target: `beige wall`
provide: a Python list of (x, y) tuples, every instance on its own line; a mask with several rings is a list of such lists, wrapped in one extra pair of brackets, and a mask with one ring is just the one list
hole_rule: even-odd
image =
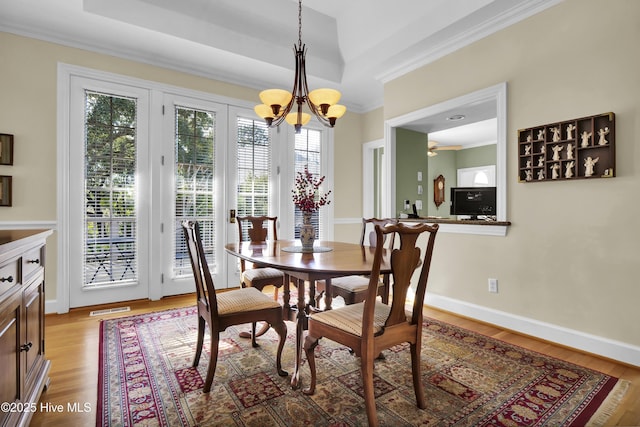
[[(259, 91), (252, 89), (100, 54), (0, 32), (0, 57), (3, 63), (0, 72), (0, 133), (10, 133), (15, 135), (15, 161), (13, 166), (0, 166), (0, 174), (13, 175), (13, 207), (0, 209), (0, 222), (53, 222), (57, 221), (56, 116), (57, 88), (57, 66), (59, 62), (110, 72), (243, 100), (257, 101)], [(336, 217), (360, 217), (362, 177), (361, 164), (362, 118), (360, 114), (349, 112), (337, 123), (335, 135), (335, 153), (333, 202)], [(57, 255), (57, 234), (48, 239), (46, 299), (50, 301), (56, 299)], [(350, 236), (350, 226), (344, 226), (348, 232), (335, 231), (336, 237), (357, 241), (360, 235)], [(359, 223), (354, 227), (359, 231)]]
[[(472, 236), (443, 233), (438, 237), (429, 289), (433, 293), (639, 346), (637, 303), (640, 298), (637, 269), (640, 227), (635, 226), (640, 203), (622, 196), (638, 193), (640, 153), (636, 148), (640, 132), (640, 58), (636, 53), (640, 34), (640, 1), (568, 0), (563, 3), (385, 85), (385, 106), (363, 116), (349, 112), (335, 130), (334, 199), (335, 218), (355, 218), (362, 215), (361, 143), (383, 138), (383, 120), (502, 82), (508, 81), (508, 219), (513, 222), (506, 237)], [(0, 221), (56, 221), (56, 65), (61, 62), (127, 75), (246, 100), (255, 100), (258, 91), (164, 69), (0, 32), (0, 57), (4, 58), (0, 74), (0, 131), (16, 135), (15, 166), (0, 166), (0, 174), (14, 175), (14, 207), (0, 209)], [(517, 183), (516, 141), (517, 129), (605, 112), (616, 112), (617, 140), (617, 178), (522, 184)], [(336, 240), (357, 240), (359, 225), (336, 225)], [(47, 299), (56, 299), (55, 268), (47, 272)], [(499, 278), (500, 294), (487, 294), (487, 277)], [(56, 267), (55, 236), (49, 240), (48, 266)]]
[[(638, 270), (640, 229), (636, 224), (640, 205), (639, 141), (640, 135), (640, 63), (637, 46), (640, 39), (640, 1), (568, 0), (552, 8), (387, 84), (385, 88), (384, 118), (388, 119), (505, 81), (508, 85), (508, 146), (507, 150), (508, 218), (513, 223), (506, 237), (441, 234), (437, 239), (429, 285), (429, 292), (474, 304), (637, 346), (640, 342), (638, 306), (640, 291)], [(538, 183), (518, 183), (516, 141), (518, 129), (610, 111), (616, 112), (616, 178)], [(488, 277), (499, 278), (499, 294), (487, 293)]]

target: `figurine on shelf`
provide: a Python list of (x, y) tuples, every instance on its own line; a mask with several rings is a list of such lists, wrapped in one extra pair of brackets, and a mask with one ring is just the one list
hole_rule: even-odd
[(599, 156), (594, 159), (590, 156), (585, 159), (584, 167), (585, 165), (585, 176), (588, 177), (592, 176), (594, 173), (594, 168), (595, 164), (599, 161)]
[(603, 128), (605, 129), (600, 129), (598, 132), (599, 138), (598, 145), (604, 146), (602, 145), (607, 145), (608, 141), (605, 139), (606, 135), (608, 135), (610, 131), (608, 127)]
[(576, 126), (572, 124), (569, 124), (566, 129), (567, 135), (567, 139), (569, 140), (573, 139), (573, 132), (576, 128)]
[(527, 134), (526, 142), (532, 142), (533, 138), (532, 140), (532, 136), (530, 133), (528, 136)]
[(545, 131), (546, 130), (542, 129), (538, 131), (537, 139), (540, 140), (544, 140), (545, 136)]
[(544, 170), (542, 169), (538, 171), (537, 175), (537, 179), (540, 180), (544, 180), (545, 176), (544, 178)]
[(582, 139), (581, 146), (583, 148), (587, 147), (589, 146), (589, 142), (592, 135), (592, 132), (590, 132), (584, 131), (581, 135), (581, 141)]
[(568, 160), (572, 160), (573, 158), (573, 144), (569, 143), (567, 146), (567, 158)]
[(537, 166), (540, 167), (544, 166), (544, 156), (540, 156), (538, 159), (538, 163)]
[(526, 170), (525, 173), (525, 180), (528, 181), (532, 181), (532, 171), (530, 170)]
[(524, 155), (529, 155), (531, 152), (531, 144), (529, 144), (525, 146), (525, 150)]
[(573, 172), (574, 162), (573, 160), (565, 165), (566, 166), (565, 173), (565, 178), (572, 178), (574, 174)]
[(561, 152), (563, 148), (564, 147), (560, 145), (556, 145), (552, 147), (552, 150), (554, 154), (552, 159), (555, 161), (559, 161), (560, 159), (560, 150)]
[(526, 167), (527, 168), (531, 168), (532, 162), (531, 164), (531, 159), (527, 159), (526, 164), (525, 168)]
[(551, 165), (552, 179), (558, 179), (559, 175), (559, 171), (560, 167), (558, 163)]
[(540, 152), (543, 154), (545, 153), (545, 148), (544, 144), (541, 148)]
[(553, 142), (557, 142), (561, 140), (560, 131), (561, 131), (559, 127), (554, 127), (549, 130), (551, 130), (553, 134), (552, 139)]

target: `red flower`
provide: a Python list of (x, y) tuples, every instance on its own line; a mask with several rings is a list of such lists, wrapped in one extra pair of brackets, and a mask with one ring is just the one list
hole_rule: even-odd
[(331, 189), (323, 195), (318, 194), (321, 185), (325, 179), (325, 175), (315, 180), (305, 165), (304, 172), (297, 172), (295, 183), (295, 187), (292, 191), (292, 196), (294, 204), (303, 212), (311, 213), (317, 211), (320, 207), (330, 203), (328, 197), (331, 193)]

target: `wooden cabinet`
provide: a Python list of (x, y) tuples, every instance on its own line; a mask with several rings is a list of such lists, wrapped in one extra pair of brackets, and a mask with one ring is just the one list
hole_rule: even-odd
[(38, 401), (43, 390), (48, 384), (48, 375), (50, 363), (45, 356), (44, 320), (45, 284), (44, 274), (46, 237), (52, 233), (48, 230), (0, 230), (0, 364), (2, 371), (0, 378), (0, 403), (3, 403), (3, 409), (0, 413), (0, 426), (15, 426), (28, 425), (34, 411), (38, 409)]
[(599, 115), (539, 126), (518, 131), (519, 182), (534, 182), (554, 180), (566, 180), (588, 178), (606, 178), (615, 176), (615, 113), (605, 113)]

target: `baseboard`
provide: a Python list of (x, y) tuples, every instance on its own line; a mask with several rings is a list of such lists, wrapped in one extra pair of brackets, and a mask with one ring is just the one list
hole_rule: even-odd
[(54, 314), (58, 313), (58, 304), (57, 300), (45, 300), (45, 314)]
[(589, 334), (536, 320), (446, 297), (427, 293), (425, 303), (430, 306), (501, 327), (550, 342), (635, 366), (640, 366), (640, 347), (594, 335)]
[[(442, 296), (431, 294), (427, 294), (425, 303), (429, 306), (495, 325), (510, 330), (564, 346), (600, 356), (634, 366), (640, 366), (640, 347), (570, 329), (501, 311)], [(46, 300), (45, 305), (45, 314), (58, 313), (58, 300)]]

